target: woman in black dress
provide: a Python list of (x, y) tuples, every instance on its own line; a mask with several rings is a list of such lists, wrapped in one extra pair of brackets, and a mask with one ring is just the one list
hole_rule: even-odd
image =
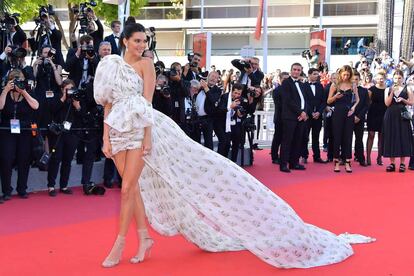
[(332, 115), (332, 125), (334, 149), (333, 148), (334, 166), (334, 172), (340, 172), (339, 163), (339, 159), (342, 155), (346, 160), (345, 164), (346, 168), (346, 172), (351, 173), (352, 171), (351, 167), (352, 149), (352, 139), (354, 124), (354, 111), (359, 102), (359, 99), (357, 87), (351, 82), (353, 75), (352, 67), (345, 65), (339, 70), (336, 84), (332, 84), (330, 88), (327, 103), (334, 106), (334, 111)]
[(401, 115), (402, 109), (407, 105), (414, 105), (414, 97), (411, 90), (404, 87), (403, 82), (404, 77), (402, 71), (396, 70), (393, 75), (393, 85), (388, 89), (386, 91), (388, 95), (385, 100), (385, 105), (388, 107), (384, 117), (383, 128), (383, 143), (381, 151), (384, 157), (390, 157), (391, 164), (386, 169), (387, 172), (391, 172), (395, 171), (395, 158), (400, 157), (400, 164), (399, 171), (404, 173), (406, 168), (405, 161), (405, 157), (410, 157), (412, 149), (411, 147), (412, 135), (411, 123), (410, 120), (403, 119)]
[[(384, 72), (379, 72), (376, 76), (376, 85), (368, 89), (368, 93), (371, 103), (368, 111), (367, 118), (367, 128), (368, 132), (367, 145), (367, 165), (371, 165), (371, 153), (376, 132), (378, 132), (378, 149), (382, 148), (381, 147), (382, 141), (382, 125), (385, 112), (387, 108), (384, 102), (385, 96), (385, 90), (386, 86), (385, 82), (386, 78)], [(379, 149), (377, 159), (377, 164), (382, 165), (381, 153)]]

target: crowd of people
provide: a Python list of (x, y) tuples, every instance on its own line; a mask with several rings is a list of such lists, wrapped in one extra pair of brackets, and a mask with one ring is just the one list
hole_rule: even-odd
[[(276, 72), (265, 76), (259, 66), (260, 60), (255, 57), (232, 60), (233, 69), (219, 71), (213, 65), (208, 72), (200, 68), (201, 54), (195, 53), (188, 56), (188, 63), (173, 62), (168, 69), (160, 60), (154, 63), (157, 77), (152, 106), (173, 119), (189, 137), (210, 149), (214, 150), (213, 135), (217, 137), (218, 143), (216, 151), (234, 162), (238, 161), (240, 149), (248, 142), (250, 149), (259, 149), (252, 139), (255, 129), (254, 112), (263, 108), (263, 97), (273, 97), (275, 106), (275, 131), (271, 153), (273, 163), (280, 164), (280, 171), (304, 170), (309, 156), (308, 145), (310, 135), (314, 162), (323, 163), (334, 161), (334, 170), (339, 172), (341, 163), (345, 164), (347, 172), (351, 172), (352, 138), (355, 133), (354, 158), (363, 166), (371, 166), (371, 152), (376, 131), (379, 137), (377, 165), (382, 165), (382, 156), (392, 158), (386, 171), (395, 171), (395, 158), (401, 157), (399, 172), (405, 171), (405, 158), (412, 155), (412, 132), (408, 106), (413, 104), (413, 71), (414, 59), (408, 60), (403, 59), (396, 65), (386, 53), (372, 55), (373, 44), (361, 56), (361, 61), (354, 65), (346, 65), (330, 75), (326, 64), (311, 67), (306, 76), (300, 63), (293, 63), (290, 72)], [(119, 20), (111, 23), (112, 34), (104, 38), (102, 25), (91, 9), (88, 13), (90, 23), (85, 33), (74, 39), (65, 60), (62, 53), (61, 44), (62, 35), (48, 15), (42, 18), (45, 31), (37, 36), (32, 32), (28, 38), (16, 21), (8, 26), (7, 43), (0, 57), (1, 66), (2, 90), (0, 97), (0, 168), (2, 195), (0, 203), (11, 199), (13, 189), (11, 181), (13, 168), (17, 168), (17, 179), (16, 190), (19, 197), (28, 199), (27, 184), (30, 167), (35, 166), (47, 171), (47, 185), (49, 196), (57, 196), (56, 181), (60, 171), (59, 190), (62, 194), (73, 194), (68, 186), (73, 156), (82, 166), (81, 184), (86, 195), (102, 195), (106, 189), (114, 187), (114, 178), (120, 187), (122, 182), (111, 159), (105, 159), (102, 188), (91, 181), (94, 161), (101, 159), (103, 108), (94, 101), (93, 82), (96, 69), (101, 59), (110, 54), (120, 55), (122, 42)], [(320, 131), (324, 129), (324, 148), (327, 152), (327, 159), (322, 158), (319, 142)], [(31, 65), (25, 63), (28, 52), (37, 52), (37, 57)], [(363, 137), (366, 122), (369, 131), (365, 156)], [(154, 59), (154, 49), (149, 49), (142, 55)], [(40, 142), (41, 154), (33, 147)], [(413, 158), (409, 168), (414, 169)], [(69, 73), (64, 78), (63, 70)]]

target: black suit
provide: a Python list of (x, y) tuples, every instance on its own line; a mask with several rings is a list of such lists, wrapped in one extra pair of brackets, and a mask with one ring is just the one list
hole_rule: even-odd
[[(70, 73), (69, 74), (69, 79), (73, 80), (78, 88), (80, 82), (82, 78), (83, 70), (83, 66), (84, 58), (80, 57), (78, 58), (75, 54), (77, 50), (77, 49), (70, 48), (67, 55), (66, 62), (65, 70)], [(96, 54), (93, 59), (89, 60), (88, 72), (88, 76), (94, 76), (98, 62), (99, 62), (99, 58)]]
[(38, 51), (38, 56), (41, 56), (41, 50), (43, 45), (49, 45), (56, 50), (55, 63), (60, 65), (63, 67), (64, 65), (64, 61), (62, 53), (61, 46), (62, 35), (60, 31), (56, 28), (49, 33), (49, 37), (50, 41), (48, 41), (48, 38), (46, 34), (42, 35), (39, 39), (39, 43), (35, 43), (35, 39), (33, 38), (29, 38), (28, 41), (32, 51)]
[(282, 87), (281, 85), (274, 89), (272, 96), (274, 104), (275, 111), (274, 112), (274, 134), (272, 142), (271, 150), (271, 154), (272, 160), (275, 160), (279, 159), (279, 149), (281, 144), (282, 138), (282, 117), (281, 119), (282, 113)]
[(18, 24), (15, 28), (16, 32), (13, 37), (12, 40), (12, 42), (13, 46), (22, 47), (23, 47), (25, 42), (27, 41), (27, 37), (25, 33)]
[[(121, 55), (121, 50), (117, 45), (114, 34), (110, 34), (112, 35), (106, 36), (104, 40), (111, 43), (111, 54)], [(118, 38), (118, 42), (120, 42), (119, 40)]]
[(98, 18), (95, 22), (97, 26), (97, 30), (90, 33), (89, 34), (93, 39), (95, 51), (98, 52), (99, 48), (99, 44), (103, 41), (104, 29), (102, 24)]
[[(304, 139), (302, 155), (304, 158), (308, 158), (309, 153), (308, 150), (309, 135), (312, 130), (312, 143), (313, 159), (320, 159), (319, 137), (322, 126), (322, 114), (325, 109), (326, 105), (326, 100), (324, 91), (323, 87), (320, 82), (312, 83), (304, 83), (306, 93), (309, 100), (309, 118), (307, 122), (306, 121), (305, 139)], [(313, 119), (312, 113), (316, 113), (317, 111), (320, 115), (318, 119)], [(314, 86), (315, 94), (313, 93), (312, 86)]]
[(359, 102), (355, 109), (355, 116), (361, 120), (354, 125), (355, 140), (355, 144), (354, 148), (355, 152), (355, 156), (358, 160), (358, 162), (365, 162), (363, 139), (365, 121), (369, 106), (369, 101), (368, 90), (358, 85)]
[[(260, 85), (264, 77), (264, 73), (262, 71), (258, 70), (256, 70), (248, 75), (248, 79), (249, 78), (251, 82), (250, 84), (251, 86), (255, 86)], [(246, 72), (243, 65), (239, 62), (242, 60), (238, 59), (235, 59), (231, 61), (232, 65), (237, 68), (240, 72), (240, 77), (238, 81), (240, 83), (243, 79)]]
[(280, 167), (286, 167), (288, 162), (291, 167), (298, 165), (300, 156), (301, 146), (303, 143), (303, 134), (305, 130), (306, 122), (297, 120), (302, 112), (308, 113), (308, 106), (304, 84), (298, 81), (298, 83), (303, 95), (304, 107), (301, 103), (302, 101), (294, 81), (292, 78), (287, 78), (282, 84), (282, 116), (283, 132), (280, 157), (281, 159)]
[(225, 146), (226, 141), (225, 130), (225, 123), (222, 119), (223, 114), (218, 111), (218, 107), (222, 93), (222, 89), (215, 84), (206, 94), (207, 97), (205, 103), (204, 108), (207, 114), (209, 114), (211, 118), (214, 132), (218, 139), (218, 146), (217, 153), (224, 152), (222, 150)]

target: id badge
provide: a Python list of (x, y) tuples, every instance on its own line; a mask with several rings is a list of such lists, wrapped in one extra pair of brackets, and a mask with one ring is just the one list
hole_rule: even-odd
[(63, 126), (66, 131), (70, 131), (72, 124), (71, 122), (65, 121), (63, 122)]
[(179, 108), (179, 102), (177, 101), (175, 101), (175, 108)]
[(11, 133), (14, 134), (20, 134), (21, 132), (20, 122), (19, 119), (11, 119), (10, 122)]
[(50, 91), (46, 91), (46, 98), (53, 98), (54, 96), (54, 92), (49, 90)]

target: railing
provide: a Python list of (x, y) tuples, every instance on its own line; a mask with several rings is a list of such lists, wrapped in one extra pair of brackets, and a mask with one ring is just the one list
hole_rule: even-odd
[(169, 6), (165, 7), (145, 7), (140, 10), (140, 14), (136, 17), (137, 19), (146, 20), (170, 19), (183, 19), (183, 10), (184, 9), (175, 7)]
[[(358, 3), (325, 3), (323, 9), (324, 9), (323, 14), (325, 16), (334, 16), (369, 15), (377, 15), (377, 2), (360, 2)], [(314, 4), (314, 17), (318, 17), (320, 13), (320, 4)]]

